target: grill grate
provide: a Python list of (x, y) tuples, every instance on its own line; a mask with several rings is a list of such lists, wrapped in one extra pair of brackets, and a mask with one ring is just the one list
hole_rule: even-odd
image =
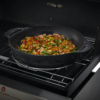
[[(7, 44), (8, 44), (7, 39), (4, 35), (5, 32), (10, 29), (17, 27), (29, 27), (29, 25), (13, 22), (10, 21), (0, 20), (1, 33), (0, 36), (2, 36), (2, 38), (0, 40), (1, 41), (3, 42), (0, 42), (0, 46), (4, 47), (4, 42), (5, 44), (5, 45), (8, 49), (3, 52), (0, 56), (0, 69), (14, 74), (29, 78), (37, 82), (39, 82), (43, 84), (50, 85), (48, 86), (54, 87), (58, 89), (64, 90), (65, 89), (76, 79), (85, 68), (89, 65), (92, 60), (92, 56), (94, 48), (93, 48), (88, 52), (85, 54), (80, 55), (80, 56), (76, 61), (75, 63), (69, 66), (67, 66), (61, 69), (51, 70), (53, 71), (40, 70), (36, 71), (38, 70), (33, 70), (32, 68), (24, 66), (18, 66), (16, 62), (13, 60), (10, 48), (9, 47)], [(86, 36), (87, 41), (93, 42), (92, 43), (94, 46), (95, 41), (94, 39), (88, 38)]]
[[(4, 52), (2, 55), (1, 57), (0, 55), (0, 69), (6, 70), (12, 73), (26, 77), (33, 79), (35, 81), (37, 81), (47, 85), (61, 89), (61, 90), (66, 89), (66, 87), (70, 85), (77, 77), (88, 65), (91, 62), (92, 58), (91, 54), (93, 51), (93, 47), (90, 52), (89, 52), (83, 57), (82, 58), (84, 59), (79, 60), (79, 59), (73, 64), (68, 67), (63, 68), (61, 69), (49, 71), (41, 70), (34, 70), (28, 67), (21, 67), (17, 65), (17, 64), (13, 59), (11, 55), (11, 52), (9, 48), (9, 50)], [(6, 60), (5, 56), (6, 54), (7, 58)], [(82, 54), (81, 56), (83, 56)]]
[(9, 30), (10, 29), (18, 27), (30, 27), (31, 25), (24, 24), (16, 22), (5, 20), (0, 19), (0, 30), (2, 33), (2, 34)]
[(13, 28), (20, 27), (30, 27), (30, 25), (28, 25), (20, 23), (10, 21), (6, 20), (4, 20), (0, 19), (0, 48), (4, 47), (4, 46), (8, 45), (8, 40), (6, 36), (5, 38), (5, 32)]

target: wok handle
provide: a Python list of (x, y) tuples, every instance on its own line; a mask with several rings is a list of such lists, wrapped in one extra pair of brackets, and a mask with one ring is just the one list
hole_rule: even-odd
[(25, 28), (15, 28), (8, 30), (5, 34), (5, 35), (8, 39), (9, 38), (15, 34), (13, 33), (16, 33), (23, 30)]
[(83, 49), (77, 52), (78, 53), (84, 53), (88, 51), (93, 47), (91, 42), (85, 42), (87, 43)]

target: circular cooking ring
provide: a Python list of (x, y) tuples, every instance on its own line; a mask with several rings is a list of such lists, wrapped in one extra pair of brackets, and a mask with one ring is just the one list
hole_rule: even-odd
[(38, 71), (47, 70), (47, 71), (52, 70), (58, 70), (64, 68), (66, 68), (72, 65), (73, 64), (62, 66), (63, 67), (53, 68), (38, 68), (30, 66), (27, 65), (16, 59), (13, 55), (13, 54), (12, 52), (12, 57), (14, 61), (15, 61), (18, 66), (26, 68), (30, 70)]

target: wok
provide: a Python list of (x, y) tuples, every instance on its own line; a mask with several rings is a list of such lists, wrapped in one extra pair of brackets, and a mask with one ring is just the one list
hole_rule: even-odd
[[(68, 65), (74, 62), (75, 62), (75, 61), (79, 55), (88, 51), (91, 49), (92, 45), (91, 43), (86, 41), (81, 33), (73, 29), (67, 27), (57, 26), (36, 26), (34, 27), (19, 28), (15, 28), (10, 30), (5, 33), (5, 36), (8, 37), (9, 44), (15, 58), (23, 63), (33, 67), (40, 68), (55, 68), (60, 67), (66, 65)], [(22, 52), (16, 49), (16, 45), (20, 46), (18, 45), (22, 44), (20, 43), (21, 39), (23, 39), (27, 36), (34, 36), (42, 34), (45, 34), (43, 33), (50, 34), (57, 33), (61, 35), (63, 35), (67, 38), (69, 38), (72, 42), (73, 40), (73, 42), (78, 49), (77, 52), (70, 53), (66, 54), (54, 55), (34, 55)]]

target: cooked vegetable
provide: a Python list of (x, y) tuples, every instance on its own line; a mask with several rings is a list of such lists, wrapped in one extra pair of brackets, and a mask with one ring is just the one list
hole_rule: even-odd
[(68, 53), (75, 52), (77, 51), (77, 49), (74, 44), (73, 44), (71, 40), (70, 41), (68, 37), (67, 39), (63, 36), (65, 35), (53, 34), (54, 35), (48, 34), (50, 35), (42, 34), (44, 35), (40, 35), (31, 37), (28, 36), (21, 40), (21, 44), (18, 48), (18, 50), (23, 52), (35, 55), (56, 55)]
[(66, 39), (69, 40), (69, 38)]
[(75, 48), (70, 52), (76, 52), (77, 48)]
[(19, 48), (19, 51), (21, 51), (21, 45)]

